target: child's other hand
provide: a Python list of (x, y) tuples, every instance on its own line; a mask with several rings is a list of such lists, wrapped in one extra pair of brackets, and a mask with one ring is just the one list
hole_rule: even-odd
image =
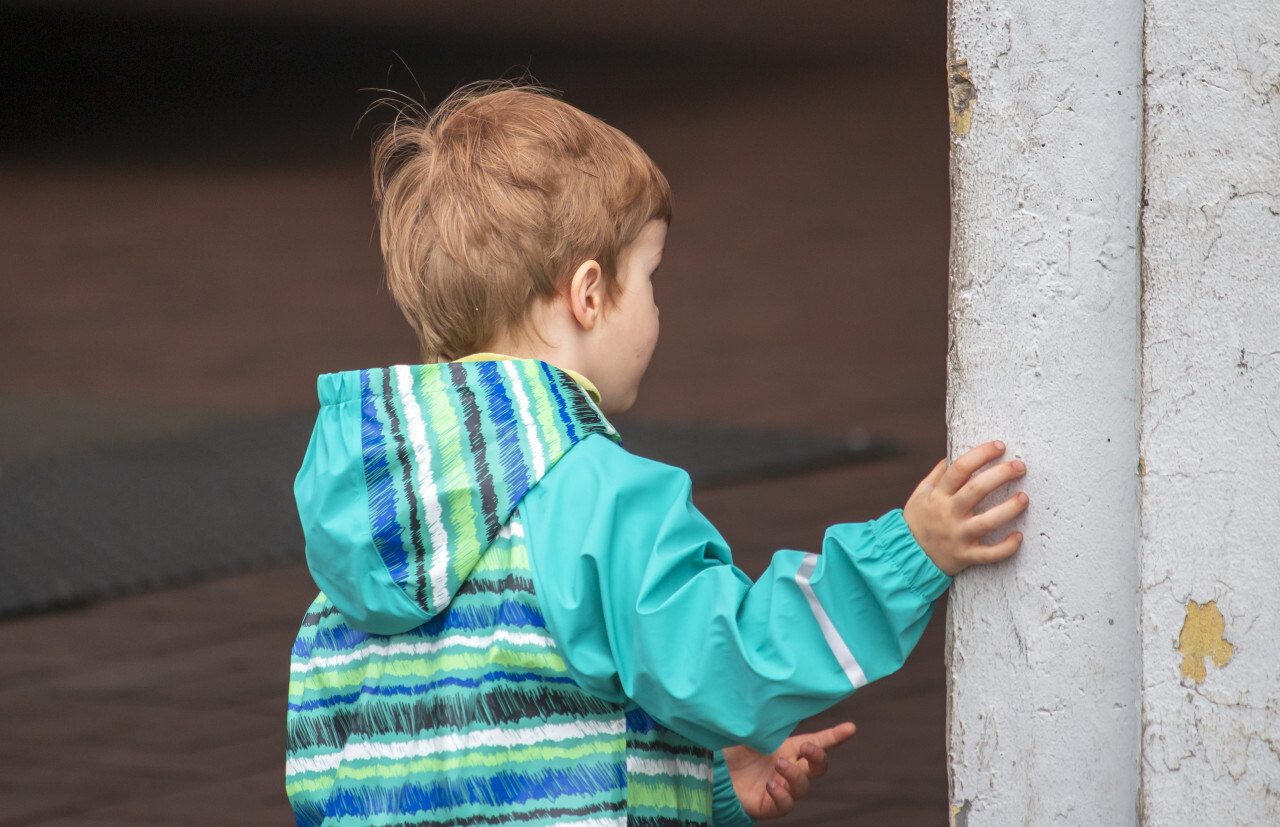
[(829, 729), (790, 737), (773, 754), (765, 755), (743, 745), (724, 748), (723, 753), (733, 782), (734, 790), (748, 816), (757, 820), (779, 817), (790, 811), (796, 801), (810, 792), (810, 781), (825, 774), (828, 768), (827, 751), (843, 743), (855, 733), (853, 722), (845, 722)]
[(1025, 509), (1029, 501), (1026, 494), (1019, 492), (1001, 503), (979, 514), (974, 514), (974, 508), (995, 489), (1026, 474), (1025, 464), (1017, 460), (1001, 463), (975, 475), (978, 470), (1004, 454), (1005, 443), (993, 441), (972, 449), (948, 465), (946, 458), (919, 484), (904, 507), (904, 518), (915, 539), (937, 567), (952, 577), (972, 564), (988, 564), (1005, 559), (1016, 551), (1022, 539), (1021, 533), (1013, 532), (994, 545), (981, 545), (981, 538), (1005, 525)]

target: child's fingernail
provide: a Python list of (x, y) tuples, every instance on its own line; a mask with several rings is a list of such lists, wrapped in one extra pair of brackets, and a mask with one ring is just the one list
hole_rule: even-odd
[(1021, 461), (1014, 461), (1013, 466), (1016, 471), (1021, 472), (1025, 472), (1026, 468), (1025, 464)]
[(1028, 495), (1024, 493), (1020, 493), (1018, 496), (1019, 501), (1025, 506), (1029, 501)]
[(998, 450), (1002, 451), (1006, 448), (1005, 444), (1001, 441), (998, 440), (994, 442), (994, 447)]
[(779, 758), (777, 766), (780, 771), (785, 771), (790, 768), (791, 764), (787, 759), (783, 758)]

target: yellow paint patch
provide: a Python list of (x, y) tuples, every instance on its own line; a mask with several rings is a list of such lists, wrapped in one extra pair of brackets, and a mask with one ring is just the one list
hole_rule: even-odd
[(968, 67), (967, 60), (962, 59), (958, 60), (952, 59), (949, 68), (949, 93), (951, 133), (953, 138), (964, 135), (970, 131), (973, 105), (976, 98), (976, 91)]
[(1202, 605), (1190, 600), (1186, 607), (1186, 619), (1179, 637), (1178, 650), (1183, 656), (1181, 671), (1183, 677), (1189, 677), (1199, 684), (1206, 679), (1205, 658), (1210, 658), (1217, 668), (1223, 668), (1231, 659), (1234, 652), (1234, 645), (1225, 640), (1225, 620), (1216, 605), (1216, 601), (1210, 601)]

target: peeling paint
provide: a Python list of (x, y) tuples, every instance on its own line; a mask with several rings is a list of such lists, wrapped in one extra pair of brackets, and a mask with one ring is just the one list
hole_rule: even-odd
[(968, 816), (971, 805), (970, 801), (966, 800), (959, 805), (952, 805), (950, 812), (950, 827), (967, 827), (968, 823)]
[(1189, 677), (1197, 683), (1203, 683), (1207, 675), (1205, 657), (1210, 658), (1217, 668), (1222, 668), (1232, 659), (1235, 646), (1225, 639), (1225, 621), (1215, 602), (1211, 600), (1203, 605), (1190, 600), (1186, 607), (1186, 618), (1179, 637), (1178, 650), (1183, 656), (1181, 671), (1183, 677)]
[(967, 60), (962, 59), (958, 60), (952, 59), (949, 68), (949, 92), (951, 133), (953, 138), (967, 134), (970, 130), (973, 104), (977, 96), (969, 70)]

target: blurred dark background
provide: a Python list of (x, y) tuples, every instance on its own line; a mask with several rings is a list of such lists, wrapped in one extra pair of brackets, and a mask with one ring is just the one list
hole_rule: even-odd
[[(0, 562), (13, 595), (53, 594), (0, 621), (0, 698), (12, 720), (0, 745), (0, 825), (288, 824), (283, 788), (283, 715), (288, 647), (312, 591), (291, 522), (287, 468), (274, 457), (301, 456), (317, 373), (417, 360), (412, 336), (381, 287), (368, 174), (368, 141), (389, 110), (370, 107), (389, 90), (433, 103), (467, 80), (530, 76), (635, 137), (671, 179), (676, 210), (658, 290), (663, 335), (634, 416), (638, 421), (837, 435), (856, 430), (902, 446), (894, 458), (701, 490), (696, 500), (729, 539), (741, 567), (756, 575), (777, 547), (816, 549), (827, 523), (869, 518), (899, 505), (944, 450), (946, 256), (948, 240), (945, 4), (939, 0), (878, 4), (490, 2), (277, 3), (66, 0), (0, 5), (0, 493)], [(941, 608), (908, 667), (810, 724), (853, 718), (860, 731), (834, 760), (832, 773), (788, 821), (797, 824), (937, 824), (947, 818)], [(253, 507), (219, 497), (236, 479), (253, 481)], [(77, 571), (103, 587), (89, 596), (73, 587)]]

